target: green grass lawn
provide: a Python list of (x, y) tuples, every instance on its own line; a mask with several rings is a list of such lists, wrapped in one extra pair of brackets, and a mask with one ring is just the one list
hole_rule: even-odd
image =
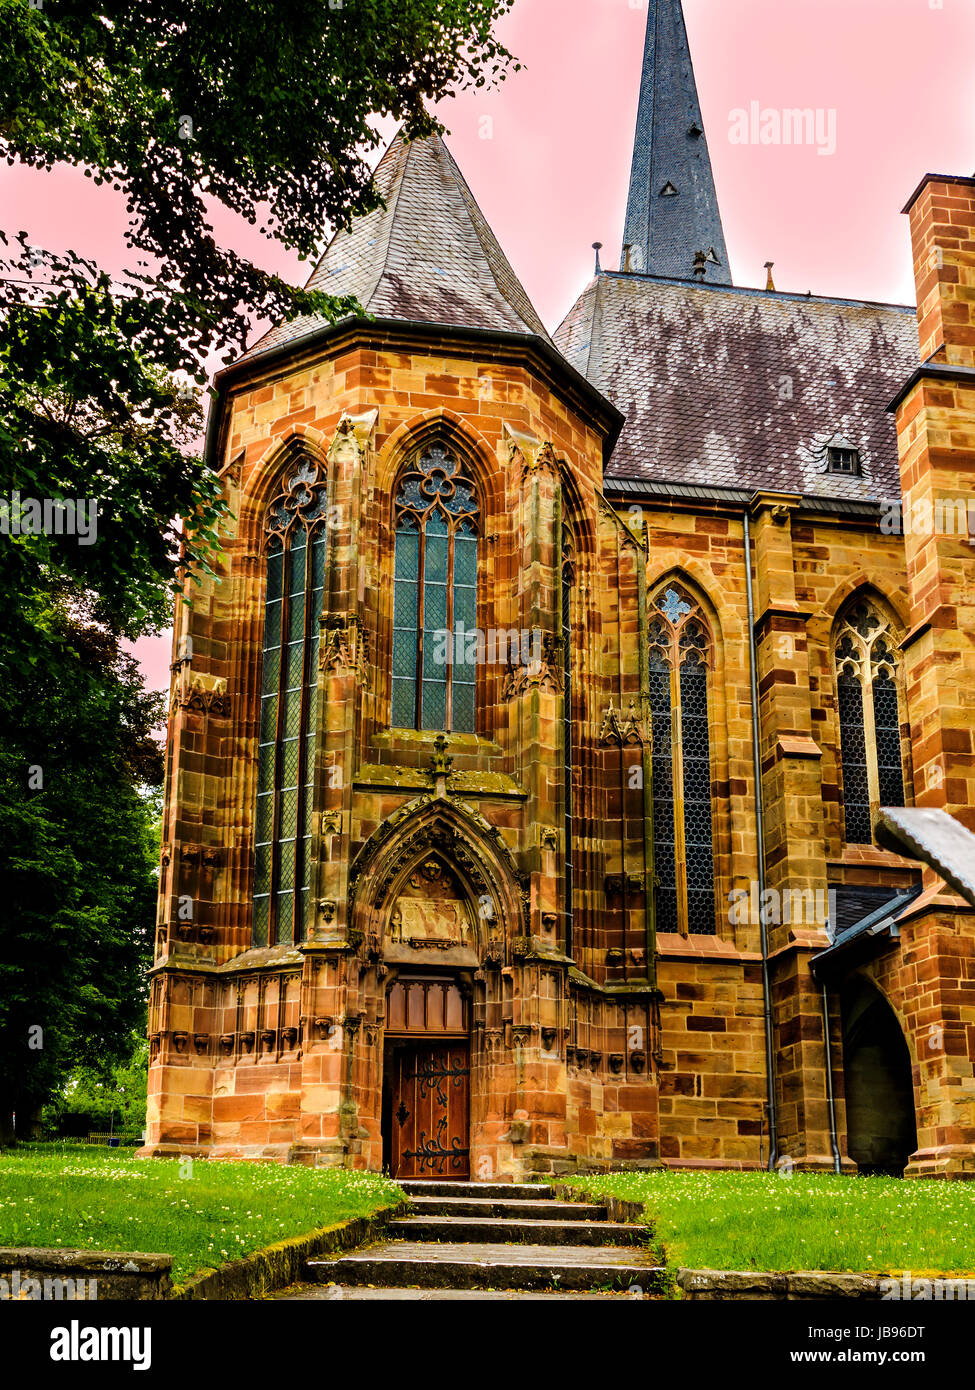
[(0, 1156), (0, 1245), (80, 1248), (172, 1254), (175, 1284), (278, 1241), (366, 1214), (404, 1198), (396, 1183), (374, 1174), (273, 1164), (137, 1159), (123, 1151), (76, 1145), (41, 1144), (14, 1149)]
[(940, 1273), (975, 1273), (975, 1183), (903, 1180), (795, 1173), (789, 1178), (765, 1173), (660, 1171), (562, 1179), (592, 1195), (611, 1195), (644, 1203), (670, 1266), (748, 1271), (825, 1270), (883, 1274), (910, 1270), (916, 1275)]

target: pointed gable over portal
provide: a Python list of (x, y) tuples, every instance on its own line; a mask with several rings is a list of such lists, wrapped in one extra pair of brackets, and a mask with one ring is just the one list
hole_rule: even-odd
[(704, 278), (710, 283), (732, 284), (725, 241), (685, 25), (681, 0), (649, 0), (647, 33), (625, 228), (621, 269), (652, 275), (691, 279), (695, 273), (695, 255), (703, 253)]
[[(397, 134), (377, 167), (375, 181), (385, 205), (355, 220), (350, 230), (336, 233), (310, 278), (307, 286), (336, 296), (353, 295), (373, 317), (456, 327), (535, 335), (550, 343), (549, 336), (440, 135), (407, 143)], [(323, 326), (322, 319), (305, 317), (272, 328), (246, 355), (248, 359), (299, 340)]]

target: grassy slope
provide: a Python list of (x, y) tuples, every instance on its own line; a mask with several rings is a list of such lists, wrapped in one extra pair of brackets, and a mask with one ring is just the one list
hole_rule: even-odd
[(395, 1183), (378, 1175), (331, 1169), (316, 1170), (270, 1164), (136, 1159), (119, 1151), (83, 1146), (35, 1145), (0, 1155), (0, 1245), (85, 1248), (173, 1254), (173, 1282), (184, 1283), (192, 1276), (275, 1242), (371, 1212), (403, 1197)]
[(844, 1177), (795, 1173), (789, 1178), (762, 1173), (660, 1171), (565, 1179), (592, 1194), (609, 1194), (644, 1203), (672, 1266), (742, 1270), (823, 1270), (860, 1272), (975, 1273), (975, 1184)]

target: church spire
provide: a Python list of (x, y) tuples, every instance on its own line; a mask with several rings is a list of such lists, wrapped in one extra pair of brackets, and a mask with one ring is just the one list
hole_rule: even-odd
[(648, 24), (625, 229), (622, 268), (659, 276), (706, 279), (710, 283), (731, 284), (730, 268), (684, 20), (681, 0), (649, 0)]

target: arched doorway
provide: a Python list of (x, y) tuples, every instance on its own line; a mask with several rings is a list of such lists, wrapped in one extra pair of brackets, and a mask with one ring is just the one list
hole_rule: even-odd
[(470, 1177), (470, 994), (450, 972), (411, 970), (400, 972), (387, 991), (382, 1108), (383, 1163), (394, 1178), (463, 1179)]
[(911, 1057), (896, 1015), (880, 991), (865, 977), (856, 975), (847, 980), (841, 991), (843, 1038), (843, 1065), (846, 1099), (848, 1151), (862, 1173), (901, 1176), (917, 1144), (917, 1138)]

